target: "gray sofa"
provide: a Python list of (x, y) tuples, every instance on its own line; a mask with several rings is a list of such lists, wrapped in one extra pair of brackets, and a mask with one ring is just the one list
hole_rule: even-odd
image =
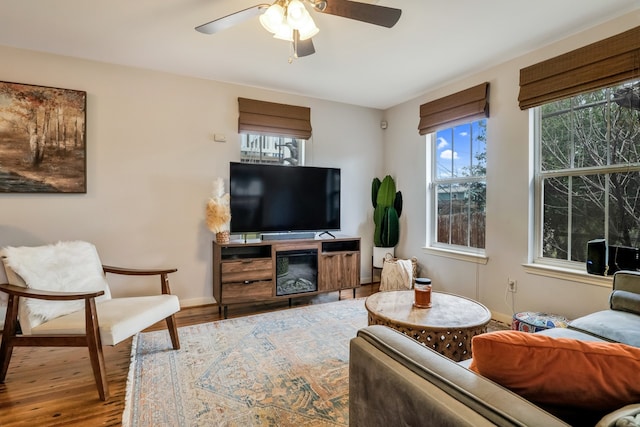
[[(410, 338), (386, 326), (369, 326), (359, 331), (350, 343), (349, 378), (349, 423), (351, 427), (426, 426), (566, 426), (596, 425), (605, 414), (594, 411), (575, 411), (560, 407), (541, 407), (524, 399), (503, 387), (467, 369), (468, 361), (457, 363), (422, 345)], [(574, 338), (582, 340), (619, 342), (640, 347), (640, 272), (616, 272), (610, 300), (610, 309), (588, 315), (570, 322), (569, 327), (550, 329), (537, 333), (558, 337)]]

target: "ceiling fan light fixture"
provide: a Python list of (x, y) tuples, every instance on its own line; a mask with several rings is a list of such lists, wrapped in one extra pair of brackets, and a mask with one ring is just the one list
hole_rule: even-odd
[(287, 41), (293, 41), (293, 30), (299, 31), (299, 40), (306, 40), (317, 34), (319, 30), (303, 3), (298, 0), (292, 0), (287, 2), (277, 1), (269, 7), (260, 17), (260, 21), (263, 27), (268, 31), (274, 34), (274, 38)]
[(285, 19), (285, 10), (279, 3), (275, 3), (270, 6), (267, 9), (259, 18), (261, 25), (268, 31), (274, 34), (276, 34), (283, 25), (284, 23), (286, 26)]
[(273, 37), (277, 39), (288, 41), (293, 41), (293, 29), (288, 25), (287, 25), (285, 21), (278, 29), (275, 33)]
[(315, 25), (315, 23), (311, 17), (309, 17), (308, 21), (306, 21), (304, 25), (300, 28), (298, 30), (300, 34), (300, 40), (306, 40), (313, 37), (314, 36), (319, 32), (319, 28)]
[(310, 38), (317, 34), (319, 30), (303, 3), (298, 0), (292, 0), (287, 7), (287, 24), (293, 29), (299, 31), (301, 40), (305, 40)]
[(309, 17), (310, 17), (304, 5), (301, 1), (297, 0), (290, 0), (286, 8), (287, 23), (293, 28), (296, 29)]

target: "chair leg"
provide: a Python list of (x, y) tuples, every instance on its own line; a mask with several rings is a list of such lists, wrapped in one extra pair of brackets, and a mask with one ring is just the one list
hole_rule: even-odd
[(166, 321), (170, 336), (173, 347), (176, 350), (180, 349), (180, 346), (178, 333), (176, 324), (175, 317), (173, 314), (165, 319)]
[(105, 364), (100, 335), (99, 330), (95, 300), (93, 298), (85, 300), (86, 337), (88, 349), (93, 372), (99, 395), (101, 400), (106, 401), (109, 397), (109, 392), (106, 374)]
[(14, 345), (13, 344), (13, 338), (16, 336), (17, 324), (18, 304), (19, 298), (13, 295), (9, 295), (1, 345), (0, 346), (0, 383), (4, 383), (8, 369)]

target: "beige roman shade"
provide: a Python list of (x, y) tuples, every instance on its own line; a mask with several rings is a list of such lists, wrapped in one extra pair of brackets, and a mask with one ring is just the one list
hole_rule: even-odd
[(420, 120), (418, 128), (420, 135), (424, 135), (435, 131), (439, 129), (450, 127), (456, 123), (473, 121), (483, 118), (489, 117), (489, 83), (486, 82), (479, 85), (424, 104), (420, 105)]
[(239, 133), (253, 133), (304, 139), (311, 138), (310, 108), (268, 102), (242, 98), (238, 98), (239, 110), (238, 129)]
[(613, 85), (640, 76), (640, 26), (625, 32), (525, 68), (520, 70), (520, 82), (519, 105), (523, 110), (592, 90)]

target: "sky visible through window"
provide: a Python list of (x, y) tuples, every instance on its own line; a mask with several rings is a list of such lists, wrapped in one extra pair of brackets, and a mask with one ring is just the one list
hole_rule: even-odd
[(436, 133), (436, 163), (437, 169), (436, 173), (438, 179), (443, 179), (474, 175), (473, 171), (477, 171), (479, 164), (479, 157), (485, 150), (484, 138), (478, 138), (484, 133), (479, 120), (470, 124), (465, 124), (442, 130)]

